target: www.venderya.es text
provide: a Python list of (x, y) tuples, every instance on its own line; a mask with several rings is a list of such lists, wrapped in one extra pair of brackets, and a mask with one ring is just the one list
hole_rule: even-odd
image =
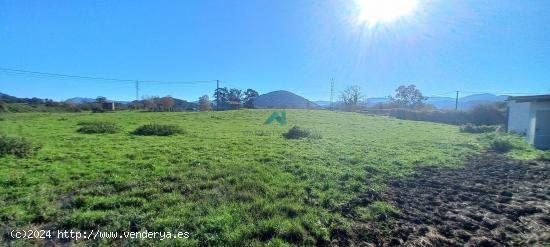
[(130, 239), (157, 239), (161, 240), (170, 239), (186, 239), (192, 235), (187, 231), (180, 232), (165, 232), (147, 231), (147, 230), (135, 232), (125, 231), (121, 232), (111, 231), (102, 231), (94, 230), (86, 231), (64, 230), (12, 230), (9, 236), (13, 239), (56, 239), (69, 239), (73, 240), (96, 239), (121, 239), (125, 238)]

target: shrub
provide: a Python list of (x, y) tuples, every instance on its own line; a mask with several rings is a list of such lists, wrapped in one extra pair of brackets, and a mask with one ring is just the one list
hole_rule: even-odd
[(409, 109), (384, 109), (372, 108), (368, 110), (369, 113), (376, 114), (388, 115), (399, 119), (434, 122), (458, 125), (463, 125), (469, 123), (477, 125), (503, 125), (506, 121), (506, 112), (500, 104), (481, 104), (483, 105), (478, 105), (468, 111), (443, 110)]
[(488, 145), (490, 149), (496, 152), (503, 153), (509, 152), (511, 150), (515, 148), (514, 140), (510, 137), (505, 135), (489, 135), (487, 136), (488, 140)]
[(461, 132), (470, 133), (484, 133), (495, 132), (499, 130), (500, 128), (500, 126), (496, 125), (475, 125), (468, 123), (468, 124), (461, 126), (460, 129)]
[(81, 133), (89, 134), (100, 133), (117, 133), (120, 129), (116, 123), (104, 121), (95, 121), (91, 122), (80, 122), (79, 125), (83, 125), (77, 131)]
[(421, 121), (425, 121), (442, 123), (458, 125), (465, 124), (469, 122), (469, 118), (467, 113), (462, 111), (453, 111), (449, 110), (439, 111), (426, 111), (418, 110), (400, 109), (390, 110), (389, 115), (399, 119)]
[(0, 101), (0, 112), (8, 112), (9, 110), (7, 103)]
[(478, 125), (495, 125), (504, 124), (506, 121), (506, 116), (505, 107), (503, 107), (498, 104), (482, 104), (476, 106), (468, 111), (469, 122)]
[(92, 109), (92, 113), (103, 113), (106, 111), (102, 108), (98, 107), (93, 107)]
[(14, 137), (0, 136), (0, 157), (7, 155), (14, 155), (20, 158), (27, 157), (35, 153), (41, 147), (33, 144), (25, 138), (18, 137)]
[(293, 126), (288, 132), (283, 134), (284, 137), (288, 139), (292, 139), (309, 138), (313, 138), (317, 139), (320, 138), (320, 134), (316, 133), (306, 129), (301, 128), (297, 126)]
[(183, 133), (184, 132), (180, 127), (175, 125), (153, 124), (146, 124), (136, 129), (133, 133), (133, 134), (138, 135), (144, 135), (148, 136), (152, 135), (161, 136), (166, 136)]
[(493, 139), (490, 143), (490, 148), (495, 151), (501, 153), (505, 153), (513, 149), (514, 147), (513, 143), (508, 139), (500, 138), (495, 138), (497, 139)]

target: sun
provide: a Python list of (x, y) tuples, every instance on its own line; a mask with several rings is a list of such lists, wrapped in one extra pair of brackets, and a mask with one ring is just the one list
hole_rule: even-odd
[(357, 21), (362, 24), (366, 23), (370, 27), (372, 27), (384, 23), (392, 22), (411, 14), (416, 10), (417, 6), (417, 0), (355, 0), (355, 3), (357, 11)]

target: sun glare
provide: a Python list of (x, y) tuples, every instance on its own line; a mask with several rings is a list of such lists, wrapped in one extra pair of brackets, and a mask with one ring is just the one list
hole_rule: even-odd
[(359, 23), (365, 23), (372, 27), (382, 23), (391, 22), (397, 20), (410, 14), (416, 10), (417, 6), (417, 0), (355, 0), (357, 10), (358, 14), (357, 19)]

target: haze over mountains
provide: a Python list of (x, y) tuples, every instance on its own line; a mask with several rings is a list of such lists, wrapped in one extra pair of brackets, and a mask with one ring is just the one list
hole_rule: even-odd
[[(487, 93), (483, 94), (474, 94), (459, 98), (458, 103), (458, 109), (463, 110), (468, 110), (477, 105), (491, 103), (499, 102), (503, 102), (510, 96), (504, 95), (497, 95)], [(449, 97), (429, 97), (425, 102), (432, 105), (438, 109), (455, 109), (455, 98)], [(386, 97), (374, 97), (372, 98), (367, 98), (366, 100), (368, 106), (372, 106), (383, 103), (387, 103), (391, 100)], [(325, 107), (330, 105), (330, 101), (315, 101), (319, 106)]]
[[(260, 95), (254, 102), (256, 108), (318, 108), (327, 107), (330, 105), (330, 101), (323, 100), (317, 101), (312, 101), (288, 91), (283, 90), (279, 90)], [(498, 102), (503, 102), (507, 99), (508, 95), (497, 95), (485, 93), (486, 94), (474, 94), (459, 98), (458, 107), (461, 110), (467, 110), (477, 105)], [(449, 97), (431, 97), (426, 100), (426, 103), (433, 105), (437, 109), (455, 109), (455, 98)], [(65, 100), (70, 103), (79, 104), (95, 102), (95, 98), (78, 97), (75, 97)], [(366, 99), (368, 106), (373, 106), (377, 104), (390, 102), (387, 97), (375, 97)], [(0, 93), (0, 100), (11, 102), (23, 102), (24, 99), (9, 95)], [(177, 104), (183, 107), (188, 107), (195, 106), (194, 102), (190, 102), (179, 99), (175, 99)], [(130, 103), (125, 101), (114, 101), (123, 104)]]

